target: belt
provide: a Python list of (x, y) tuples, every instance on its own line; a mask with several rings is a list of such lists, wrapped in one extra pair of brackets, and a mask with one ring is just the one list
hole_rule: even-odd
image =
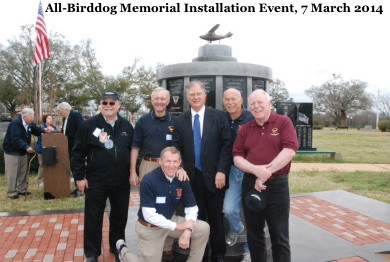
[(280, 174), (278, 175), (272, 175), (272, 176), (268, 178), (267, 182), (270, 181), (274, 181), (281, 178), (287, 178), (288, 176), (288, 174)]
[(159, 160), (159, 158), (144, 157), (143, 156), (143, 160), (148, 161), (154, 162), (158, 162)]
[(138, 217), (138, 222), (144, 226), (149, 227), (158, 227), (158, 226), (148, 223), (139, 218)]

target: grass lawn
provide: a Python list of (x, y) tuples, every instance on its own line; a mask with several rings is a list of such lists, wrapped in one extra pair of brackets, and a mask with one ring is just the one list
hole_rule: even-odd
[[(38, 188), (37, 183), (37, 175), (35, 174), (30, 175), (30, 179), (29, 184), (28, 191), (32, 193), (32, 195), (27, 196), (26, 201), (24, 196), (20, 196), (18, 200), (11, 200), (6, 196), (7, 188), (7, 184), (6, 179), (4, 174), (0, 174), (0, 212), (15, 212), (32, 211), (55, 210), (63, 210), (84, 209), (84, 197), (76, 198), (72, 198), (74, 197), (60, 199), (48, 200), (44, 200), (43, 193), (44, 192), (43, 188)], [(74, 189), (74, 184), (70, 182), (70, 188)]]
[(297, 155), (294, 159), (295, 162), (309, 162), (313, 163), (320, 162), (330, 162), (335, 163), (339, 162), (344, 163), (365, 163), (390, 164), (390, 132), (379, 132), (377, 131), (367, 132), (360, 130), (353, 129), (345, 130), (337, 130), (328, 129), (324, 130), (313, 130), (313, 147), (320, 151), (334, 151), (341, 154), (343, 156), (343, 160), (331, 160), (328, 155)]
[(315, 192), (337, 190), (343, 190), (360, 195), (388, 203), (390, 204), (390, 172), (323, 172), (316, 171), (312, 172), (296, 172), (290, 175), (289, 181), (291, 194), (297, 194)]

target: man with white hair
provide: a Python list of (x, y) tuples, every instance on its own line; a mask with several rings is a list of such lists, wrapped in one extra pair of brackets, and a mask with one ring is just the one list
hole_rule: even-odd
[(248, 100), (249, 108), (254, 118), (254, 120), (241, 127), (233, 147), (234, 164), (245, 173), (242, 184), (242, 196), (245, 200), (243, 207), (247, 232), (247, 240), (252, 261), (259, 262), (267, 261), (267, 251), (265, 239), (264, 227), (266, 221), (268, 226), (272, 245), (273, 262), (287, 262), (291, 261), (289, 238), (289, 222), (290, 200), (288, 179), (292, 160), (298, 148), (298, 141), (294, 126), (289, 118), (272, 112), (272, 103), (268, 94), (264, 90), (258, 89), (249, 94)]
[[(68, 147), (69, 161), (71, 161), (72, 151), (73, 146), (74, 146), (76, 134), (79, 128), (83, 122), (83, 118), (81, 114), (77, 111), (73, 110), (69, 103), (65, 102), (61, 102), (57, 107), (57, 109), (60, 114), (63, 118), (63, 124), (62, 122), (61, 132), (65, 135), (67, 136), (68, 142)], [(75, 197), (79, 197), (83, 194), (78, 190), (77, 189), (77, 185), (75, 184), (76, 188), (72, 193)]]
[(34, 111), (30, 108), (26, 108), (21, 111), (21, 115), (15, 119), (9, 124), (3, 143), (5, 171), (8, 187), (7, 196), (11, 199), (18, 199), (20, 195), (30, 195), (31, 193), (27, 192), (27, 187), (28, 179), (27, 175), (28, 171), (28, 158), (26, 153), (34, 153), (34, 149), (30, 146), (31, 138), (31, 134), (38, 136), (44, 132), (48, 132), (50, 131), (39, 127), (34, 123)]

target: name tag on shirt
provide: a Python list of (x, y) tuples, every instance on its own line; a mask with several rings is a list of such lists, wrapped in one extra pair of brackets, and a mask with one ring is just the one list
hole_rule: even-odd
[(171, 134), (167, 134), (166, 136), (166, 140), (172, 140), (172, 135)]
[(156, 200), (156, 204), (165, 204), (166, 202), (166, 197), (157, 197)]
[(101, 129), (97, 128), (96, 128), (93, 133), (93, 134), (95, 137), (99, 137), (100, 133), (101, 133)]

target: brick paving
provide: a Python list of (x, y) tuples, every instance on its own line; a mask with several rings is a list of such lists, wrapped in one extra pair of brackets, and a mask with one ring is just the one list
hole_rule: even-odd
[[(0, 250), (0, 261), (6, 262), (27, 261), (70, 261), (79, 262), (84, 261), (83, 243), (84, 221), (84, 213), (73, 213), (69, 214), (59, 214), (9, 217), (0, 217), (0, 237), (1, 241)], [(108, 262), (114, 261), (114, 256), (109, 252), (108, 235), (108, 220), (106, 212), (105, 214), (103, 228), (103, 248), (102, 255), (98, 260)]]
[[(84, 213), (80, 213), (31, 215), (32, 216), (8, 216), (0, 217), (0, 261), (43, 261), (47, 262), (54, 261), (84, 261), (83, 248)], [(309, 195), (309, 196), (291, 197), (291, 214), (311, 223), (329, 232), (358, 246), (390, 241), (390, 225), (383, 222), (334, 204)], [(103, 232), (102, 254), (99, 258), (99, 262), (114, 262), (114, 255), (109, 252), (108, 237), (108, 216), (105, 212)], [(357, 262), (368, 261), (358, 256), (340, 258), (331, 262)], [(140, 201), (138, 192), (131, 192), (129, 206), (138, 206)]]
[(342, 238), (351, 242), (356, 245), (365, 245), (388, 241), (390, 241), (390, 225), (381, 221), (371, 218), (367, 216), (348, 209), (311, 196), (306, 196), (302, 197), (295, 197), (291, 199), (291, 214), (295, 215), (328, 231)]

